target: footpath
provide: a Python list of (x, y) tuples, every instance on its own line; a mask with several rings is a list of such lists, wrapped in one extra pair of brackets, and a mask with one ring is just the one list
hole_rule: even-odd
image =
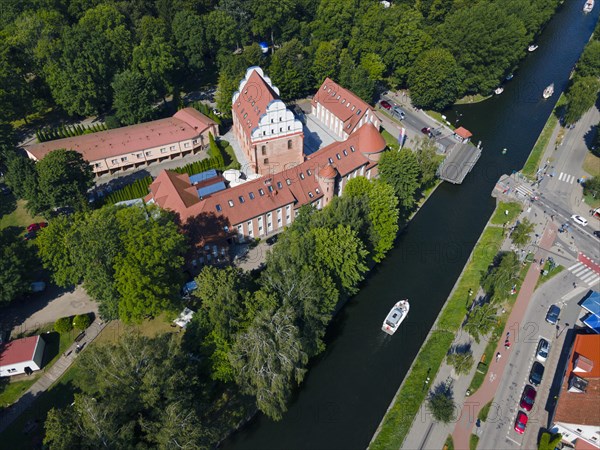
[(52, 386), (67, 370), (78, 356), (76, 351), (78, 346), (83, 350), (98, 336), (106, 324), (97, 318), (85, 331), (84, 339), (77, 343), (75, 341), (60, 358), (46, 371), (42, 375), (17, 401), (3, 411), (0, 416), (0, 433), (4, 432), (25, 410), (29, 408), (38, 397)]
[[(485, 383), (471, 396), (466, 398), (460, 408), (461, 414), (458, 418), (452, 434), (455, 449), (468, 450), (470, 437), (479, 412), (488, 402), (492, 401), (504, 375), (509, 358), (505, 357), (491, 361)], [(540, 276), (540, 271), (537, 264), (532, 264), (526, 276), (507, 322), (507, 326), (502, 335), (503, 337), (512, 323), (521, 323)], [(545, 258), (557, 235), (557, 226), (549, 221), (539, 243), (539, 248), (535, 255), (535, 259)], [(504, 344), (501, 338), (494, 353), (505, 354)]]

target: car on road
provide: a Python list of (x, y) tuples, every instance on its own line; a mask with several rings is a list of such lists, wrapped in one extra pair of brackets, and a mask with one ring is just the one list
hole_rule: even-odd
[(392, 113), (400, 118), (400, 120), (403, 120), (405, 117), (405, 113), (400, 107), (396, 106), (395, 105), (392, 109)]
[(546, 339), (542, 338), (541, 338), (538, 344), (536, 352), (536, 359), (541, 362), (545, 362), (548, 356), (550, 348), (550, 344)]
[(431, 130), (431, 128), (429, 127), (423, 127), (421, 130), (422, 133), (428, 135), (430, 134)]
[(553, 325), (555, 325), (558, 321), (560, 313), (560, 309), (561, 308), (556, 305), (551, 305), (546, 315), (546, 316), (545, 320), (549, 323)]
[(380, 103), (381, 107), (387, 110), (391, 110), (392, 109), (392, 105), (388, 102), (384, 100), (383, 99)]
[(534, 386), (538, 386), (541, 382), (543, 377), (544, 371), (544, 367), (540, 362), (536, 361), (535, 361), (532, 366), (529, 377), (529, 383), (530, 383)]
[(522, 394), (519, 406), (524, 410), (530, 412), (534, 404), (537, 392), (533, 386), (526, 385)]
[(528, 417), (524, 412), (520, 411), (519, 412), (516, 419), (514, 428), (517, 433), (522, 434), (523, 434), (527, 425), (528, 419)]
[(592, 234), (598, 238), (600, 238), (600, 231), (597, 230), (593, 232), (594, 233)]
[(574, 222), (580, 225), (585, 227), (588, 223), (587, 219), (584, 218), (578, 215), (572, 215), (571, 218)]

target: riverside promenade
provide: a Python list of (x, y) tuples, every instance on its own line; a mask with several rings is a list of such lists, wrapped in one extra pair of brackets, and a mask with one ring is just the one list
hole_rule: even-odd
[[(452, 435), (455, 450), (468, 450), (470, 437), (479, 412), (488, 402), (492, 401), (503, 378), (509, 358), (505, 357), (491, 361), (486, 379), (481, 387), (472, 395), (466, 398), (460, 410), (463, 412), (456, 422)], [(511, 324), (521, 323), (540, 276), (540, 270), (536, 264), (532, 264), (527, 273), (509, 317), (506, 328), (503, 333), (504, 336)], [(546, 258), (549, 250), (557, 237), (557, 228), (554, 223), (548, 222), (539, 244), (538, 250), (535, 255), (535, 259)], [(500, 338), (495, 353), (505, 354), (505, 350), (503, 342)]]

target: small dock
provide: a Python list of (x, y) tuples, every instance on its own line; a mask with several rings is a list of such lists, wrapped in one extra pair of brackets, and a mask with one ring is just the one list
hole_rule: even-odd
[(475, 146), (469, 142), (464, 142), (453, 146), (448, 155), (440, 165), (438, 169), (438, 175), (440, 179), (455, 184), (461, 184), (464, 180), (466, 176), (473, 168), (481, 155), (481, 148)]

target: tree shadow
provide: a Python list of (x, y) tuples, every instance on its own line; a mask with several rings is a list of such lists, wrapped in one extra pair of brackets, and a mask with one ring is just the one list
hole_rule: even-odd
[[(209, 263), (214, 264), (228, 263), (231, 258), (229, 250), (230, 245), (233, 241), (234, 233), (231, 229), (231, 224), (225, 216), (218, 215), (213, 212), (204, 212), (189, 218), (181, 227), (188, 240), (188, 251), (186, 255), (186, 262), (190, 263), (194, 273), (203, 264)], [(178, 216), (176, 221), (181, 223)], [(228, 249), (223, 254), (224, 248)]]
[(470, 340), (469, 342), (455, 345), (450, 348), (448, 354), (465, 354), (471, 352), (471, 350), (472, 344)]
[(16, 198), (12, 192), (6, 193), (2, 190), (9, 188), (4, 184), (0, 182), (0, 218), (6, 215), (10, 214), (16, 210), (17, 204)]

